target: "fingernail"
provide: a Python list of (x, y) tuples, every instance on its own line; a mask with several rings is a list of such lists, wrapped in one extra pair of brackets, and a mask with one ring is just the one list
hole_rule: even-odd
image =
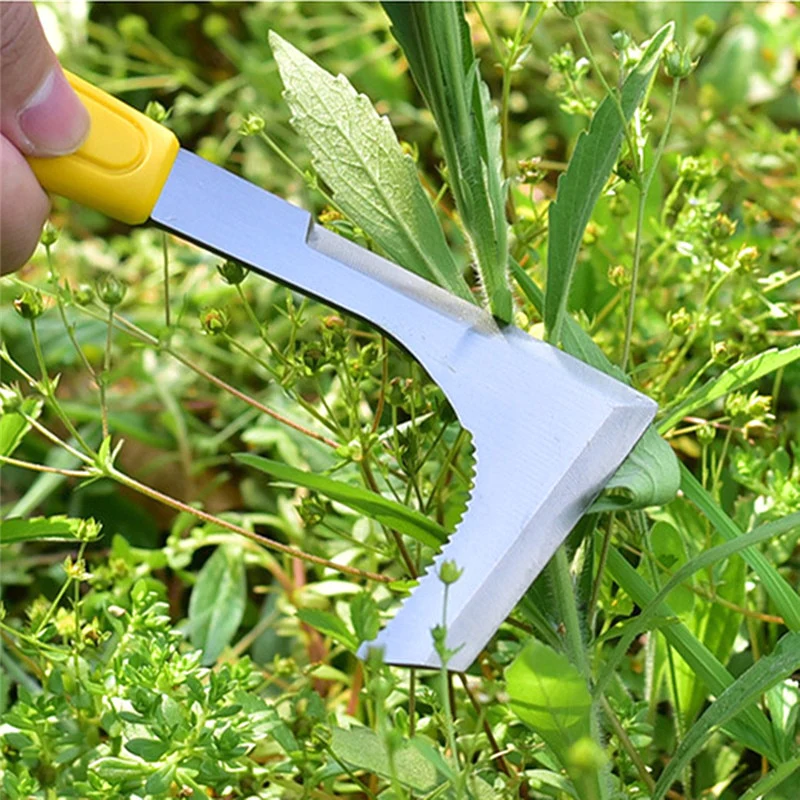
[(28, 140), (32, 155), (45, 156), (55, 156), (69, 154), (79, 147), (88, 135), (90, 124), (89, 114), (69, 84), (61, 69), (56, 66), (43, 81), (18, 114), (18, 123), (23, 134)]

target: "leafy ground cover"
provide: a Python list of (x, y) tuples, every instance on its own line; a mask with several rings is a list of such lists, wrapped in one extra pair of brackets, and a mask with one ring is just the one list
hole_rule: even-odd
[[(2, 793), (10, 798), (211, 797), (288, 798), (795, 798), (800, 791), (798, 734), (800, 469), (797, 450), (800, 395), (798, 232), (798, 14), (784, 3), (512, 4), (256, 4), (93, 4), (84, 18), (48, 6), (66, 65), (173, 128), (186, 147), (313, 211), (322, 224), (635, 386), (660, 403), (656, 422), (472, 667), (464, 674), (395, 669), (354, 655), (395, 609), (465, 510), (473, 471), (469, 438), (438, 390), (409, 356), (370, 327), (148, 227), (131, 230), (59, 199), (32, 264), (1, 284), (2, 582), (0, 680)], [(456, 564), (441, 573), (444, 583), (459, 579)]]

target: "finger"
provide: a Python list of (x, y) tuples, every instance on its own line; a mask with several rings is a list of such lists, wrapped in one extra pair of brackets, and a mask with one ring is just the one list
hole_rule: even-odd
[(40, 232), (49, 212), (49, 201), (27, 162), (15, 146), (0, 134), (0, 275), (22, 266), (30, 258), (38, 242)]
[(30, 2), (0, 2), (0, 132), (21, 151), (27, 155), (48, 156), (63, 155), (76, 149), (86, 137), (89, 127), (89, 115), (66, 79), (51, 48), (47, 42), (33, 6)]

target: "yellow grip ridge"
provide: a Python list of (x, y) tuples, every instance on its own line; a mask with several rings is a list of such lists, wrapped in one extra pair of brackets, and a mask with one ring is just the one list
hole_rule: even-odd
[(68, 198), (102, 212), (115, 219), (130, 224), (141, 224), (149, 218), (168, 176), (179, 149), (179, 142), (171, 131), (128, 105), (67, 71), (66, 76), (89, 112), (91, 120), (90, 132), (84, 144), (73, 154), (51, 158), (28, 158), (29, 163), (42, 186), (48, 191)]

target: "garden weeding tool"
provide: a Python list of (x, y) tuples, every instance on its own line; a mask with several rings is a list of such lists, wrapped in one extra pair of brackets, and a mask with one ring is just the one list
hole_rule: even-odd
[(69, 76), (93, 118), (90, 137), (75, 155), (30, 161), (44, 187), (135, 225), (149, 220), (175, 234), (373, 324), (410, 352), (445, 393), (463, 427), (471, 433), (476, 458), (474, 484), (468, 509), (453, 536), (395, 616), (370, 646), (380, 646), (388, 664), (440, 667), (430, 630), (442, 621), (444, 590), (437, 569), (444, 560), (454, 560), (464, 573), (447, 591), (447, 647), (458, 651), (447, 666), (455, 671), (467, 668), (536, 577), (645, 430), (657, 408), (649, 398), (512, 326), (500, 327), (487, 312), (315, 224), (309, 213), (182, 149), (171, 132), (83, 80)]

